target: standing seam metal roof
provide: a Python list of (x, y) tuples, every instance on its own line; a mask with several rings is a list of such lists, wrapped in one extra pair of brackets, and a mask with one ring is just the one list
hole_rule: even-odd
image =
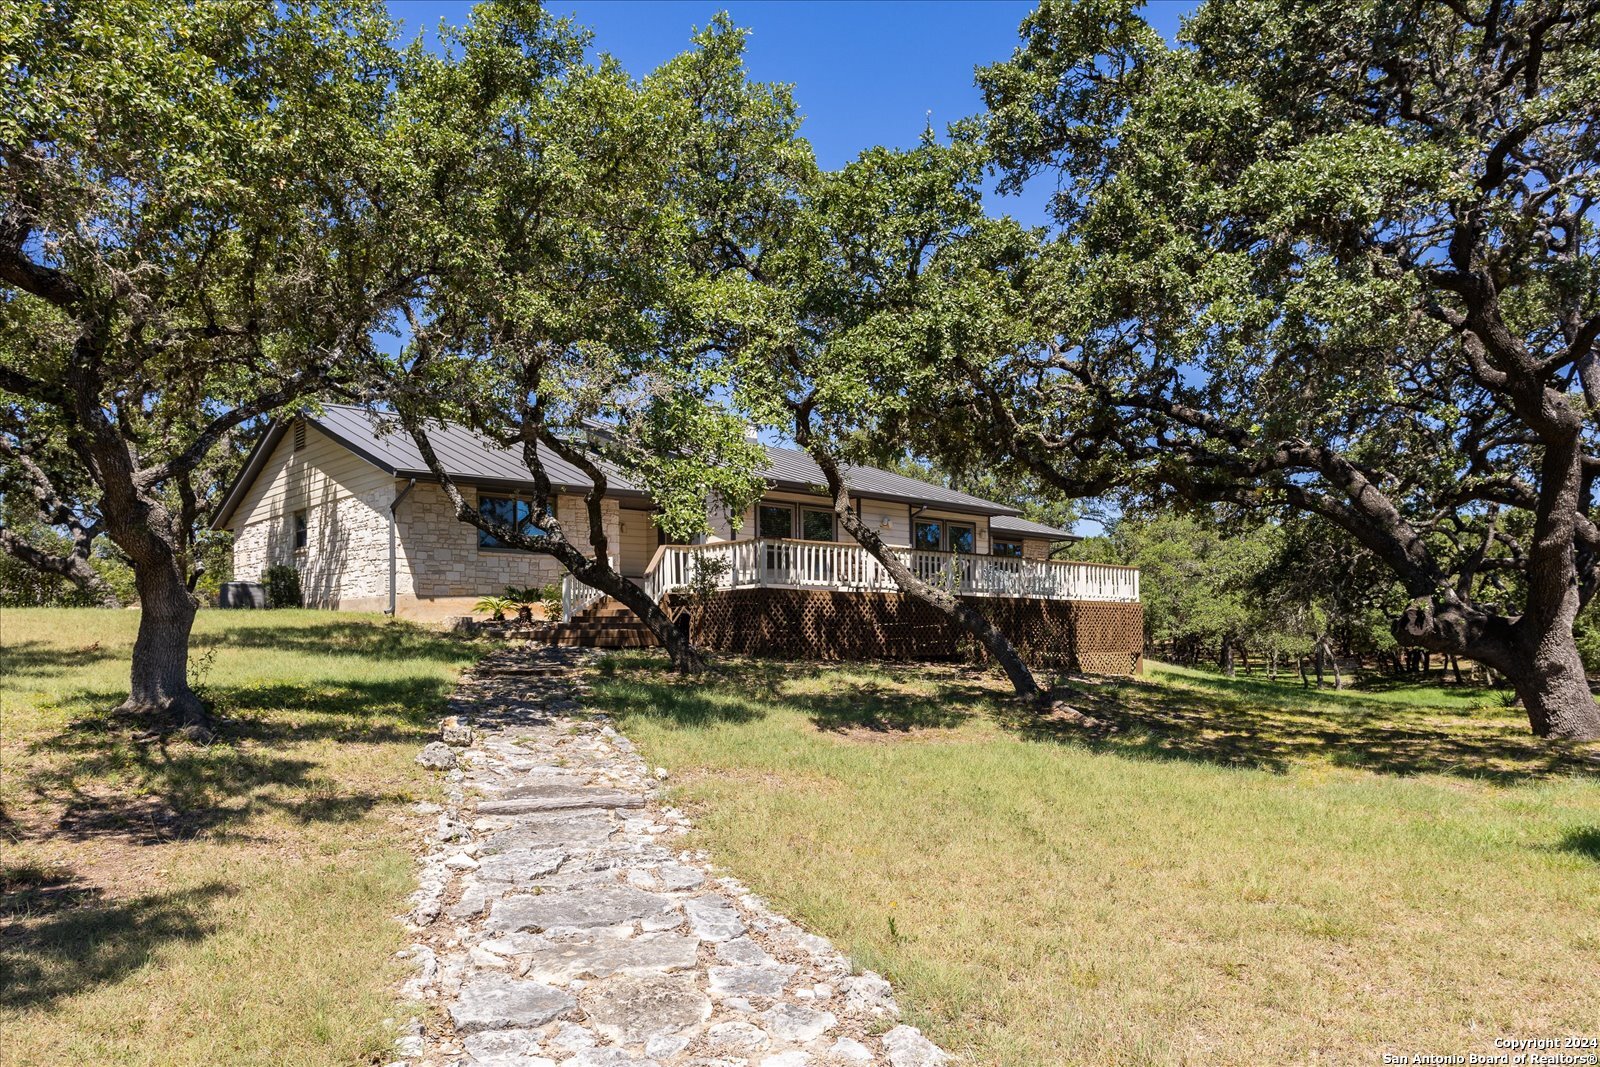
[[(413, 440), (403, 430), (386, 428), (378, 417), (363, 407), (330, 404), (318, 414), (306, 416), (308, 422), (373, 464), (397, 477), (433, 477)], [(468, 482), (526, 486), (531, 481), (519, 447), (505, 448), (464, 427), (439, 423), (428, 428), (429, 441), (450, 476)], [(994, 516), (1016, 516), (1015, 508), (893, 472), (860, 465), (844, 464), (841, 471), (853, 495), (882, 500)], [(821, 468), (804, 451), (765, 445), (769, 463), (759, 472), (775, 489), (819, 491), (825, 481)], [(213, 528), (221, 528), (291, 419), (276, 423), (251, 458), (214, 521)], [(590, 478), (541, 444), (538, 455), (558, 492), (592, 488)], [(612, 464), (602, 461), (611, 493), (642, 498), (646, 493)]]

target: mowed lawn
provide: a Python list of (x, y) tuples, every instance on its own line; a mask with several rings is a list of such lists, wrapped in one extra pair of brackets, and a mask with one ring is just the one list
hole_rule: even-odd
[(412, 762), (460, 668), (478, 655), (471, 645), (378, 617), (302, 611), (200, 613), (191, 674), (227, 719), (214, 745), (138, 743), (131, 729), (104, 714), (124, 696), (136, 612), (7, 609), (0, 613), (0, 714), (4, 852), (0, 884), (0, 1064), (301, 1065), (387, 1062), (393, 1037), (382, 1021), (397, 1012), (390, 986), (405, 932), (394, 920), (414, 886), (412, 802), (434, 795), (429, 776)]
[(1090, 686), (1078, 706), (1121, 727), (1103, 741), (1016, 714), (994, 676), (957, 668), (725, 665), (712, 681), (679, 682), (646, 655), (603, 661), (594, 692), (653, 762), (670, 768), (678, 800), (696, 817), (699, 843), (777, 906), (894, 980), (911, 1019), (976, 1065), (1114, 1064), (1379, 1063), (1381, 1054), (1493, 1052), (1494, 1037), (1600, 1033), (1600, 746), (1553, 747), (1529, 738), (1522, 714), (1488, 691), (1400, 688), (1339, 694), (1155, 667), (1149, 679)]

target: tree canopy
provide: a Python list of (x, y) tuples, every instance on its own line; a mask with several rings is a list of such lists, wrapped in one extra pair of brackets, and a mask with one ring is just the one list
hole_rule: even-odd
[(1053, 177), (1056, 230), (1017, 283), (1017, 301), (1030, 310), (1026, 337), (974, 351), (959, 404), (983, 427), (999, 427), (1017, 461), (1069, 495), (1127, 486), (1137, 493), (1320, 516), (1382, 561), (1403, 584), (1410, 603), (1392, 620), (1398, 641), (1473, 657), (1505, 673), (1525, 700), (1539, 735), (1600, 737), (1600, 720), (1572, 640), (1572, 621), (1597, 588), (1600, 534), (1592, 516), (1600, 387), (1594, 348), (1600, 329), (1600, 159), (1595, 118), (1600, 104), (1600, 23), (1595, 5), (1557, 1), (1311, 5), (1274, 0), (1203, 4), (1171, 47), (1125, 2), (1046, 2), (1026, 21), (1016, 56), (980, 74), (989, 109), (978, 127), (1013, 189), (1041, 174)]
[(340, 387), (371, 345), (373, 328), (411, 282), (412, 235), (391, 225), (411, 175), (390, 117), (395, 64), (391, 26), (380, 4), (358, 0), (328, 6), (113, 0), (90, 5), (19, 2), (0, 10), (0, 70), (6, 98), (0, 113), (0, 391), (52, 420), (48, 458), (36, 451), (37, 434), (7, 433), (7, 448), (36, 455), (35, 469), (48, 475), (66, 453), (76, 470), (55, 494), (82, 493), (81, 504), (133, 565), (142, 609), (128, 709), (203, 717), (183, 670), (194, 606), (189, 538), (215, 455), (231, 437), (283, 405)]

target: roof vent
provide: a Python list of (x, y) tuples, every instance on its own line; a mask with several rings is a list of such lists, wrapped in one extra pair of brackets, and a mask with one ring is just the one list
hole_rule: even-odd
[(306, 444), (306, 426), (304, 420), (297, 420), (294, 426), (293, 437), (293, 450), (296, 452), (303, 450)]

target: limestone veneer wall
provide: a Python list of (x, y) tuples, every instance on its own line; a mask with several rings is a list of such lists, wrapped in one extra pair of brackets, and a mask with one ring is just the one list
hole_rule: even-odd
[[(291, 565), (301, 572), (302, 590), (309, 606), (338, 607), (348, 602), (387, 595), (387, 507), (395, 492), (393, 478), (310, 426), (306, 428), (303, 448), (294, 449), (294, 433), (284, 435), (234, 514), (234, 577), (241, 581), (261, 581), (268, 566)], [(298, 550), (294, 543), (294, 515), (302, 510), (306, 516), (307, 546)]]
[[(389, 507), (406, 485), (308, 425), (302, 449), (293, 449), (294, 433), (286, 433), (234, 514), (234, 576), (240, 581), (261, 581), (268, 566), (286, 564), (299, 570), (307, 606), (351, 610), (384, 610), (388, 607)], [(428, 619), (469, 613), (479, 596), (501, 593), (506, 586), (539, 586), (560, 581), (566, 571), (551, 557), (516, 550), (479, 548), (477, 529), (458, 521), (441, 487), (419, 482), (400, 504), (396, 534), (396, 604), (401, 616)], [(587, 550), (590, 529), (583, 497), (565, 493), (557, 498), (557, 513), (571, 541)], [(620, 542), (620, 511), (616, 500), (605, 500), (601, 509), (611, 557), (616, 560)], [(294, 515), (305, 511), (308, 546), (294, 548)], [(462, 493), (475, 507), (479, 490), (465, 485)]]
[[(561, 580), (566, 570), (550, 556), (509, 549), (479, 548), (477, 529), (456, 519), (451, 504), (439, 485), (418, 483), (399, 509), (398, 596), (424, 601), (446, 598), (472, 598), (501, 592), (505, 586), (540, 586)], [(582, 548), (588, 548), (589, 528), (586, 504), (580, 495), (564, 494), (557, 497), (556, 513), (569, 540)], [(620, 541), (620, 512), (617, 500), (602, 500), (602, 519), (612, 561), (617, 560)], [(469, 503), (476, 507), (479, 491), (467, 485), (461, 491)], [(487, 489), (485, 495), (501, 495)]]

